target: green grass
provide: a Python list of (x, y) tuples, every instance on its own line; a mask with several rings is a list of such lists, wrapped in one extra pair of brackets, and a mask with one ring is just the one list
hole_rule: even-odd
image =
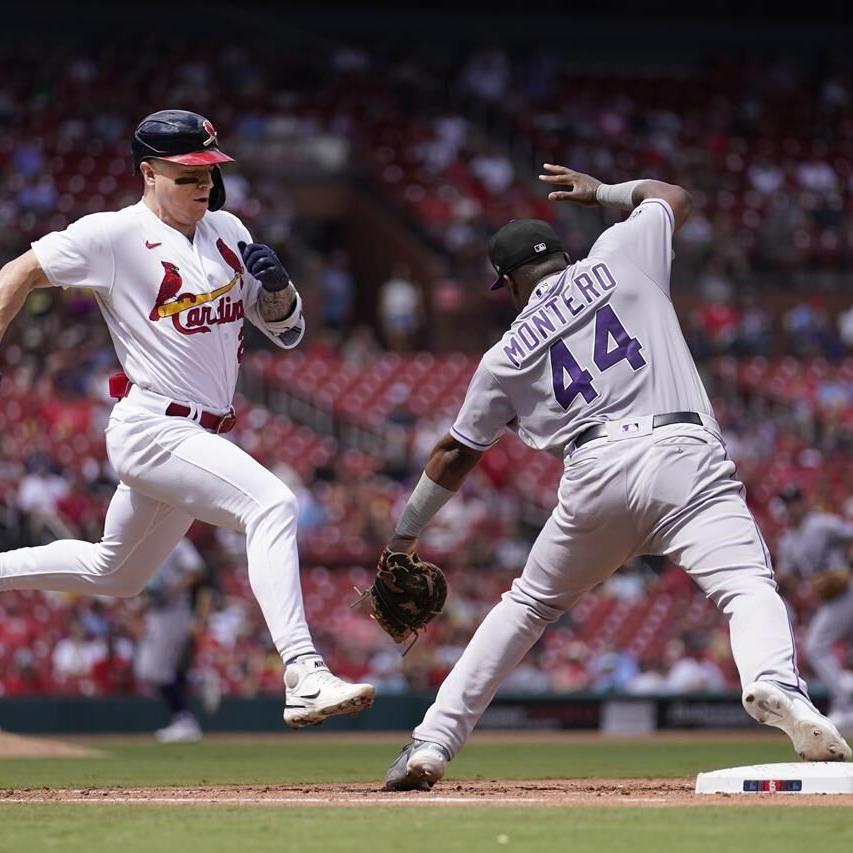
[[(710, 853), (817, 850), (826, 853), (853, 850), (853, 809), (828, 805), (809, 809), (790, 800), (774, 804), (693, 805), (682, 807), (553, 807), (369, 805), (365, 807), (210, 804), (4, 804), (0, 797), (0, 852), (60, 850), (64, 853), (112, 851), (130, 852), (167, 850), (242, 853), (273, 850), (294, 853), (365, 851), (372, 853), (479, 853), (483, 851), (542, 851), (658, 853)], [(94, 744), (106, 757), (85, 759), (0, 759), (0, 788), (296, 783), (350, 781), (376, 788), (405, 736), (369, 740), (301, 739), (298, 734), (257, 742), (246, 740), (209, 740), (194, 746), (165, 746), (143, 741), (103, 740)], [(500, 742), (475, 739), (451, 765), (447, 780), (533, 778), (691, 776), (701, 770), (748, 763), (786, 761), (793, 757), (784, 737), (758, 737), (754, 740), (706, 740), (697, 739), (620, 741), (603, 739)]]
[(304, 853), (336, 853), (340, 851), (393, 851), (397, 853), (478, 853), (482, 851), (568, 851), (572, 853), (626, 851), (633, 853), (717, 853), (733, 851), (756, 853), (809, 850), (831, 853), (853, 850), (853, 822), (847, 809), (821, 806), (818, 810), (801, 807), (659, 808), (585, 808), (581, 809), (489, 808), (291, 808), (231, 806), (104, 806), (0, 806), (0, 851), (119, 851), (129, 853), (159, 849), (232, 853), (236, 851)]
[[(383, 779), (385, 770), (406, 738), (402, 735), (380, 742), (299, 740), (297, 734), (266, 742), (207, 741), (197, 745), (162, 745), (146, 742), (102, 741), (96, 745), (108, 755), (95, 759), (0, 759), (0, 788), (231, 784), (278, 784), (292, 782), (377, 782)], [(528, 779), (547, 778), (691, 776), (700, 771), (735, 765), (794, 760), (787, 740), (781, 737), (748, 741), (701, 741), (674, 742), (649, 740), (628, 743), (610, 740), (506, 743), (472, 741), (450, 766), (447, 779)]]

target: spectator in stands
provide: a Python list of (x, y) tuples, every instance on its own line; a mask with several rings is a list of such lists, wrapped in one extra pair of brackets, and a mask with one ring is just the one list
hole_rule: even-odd
[(503, 99), (510, 82), (510, 67), (506, 52), (499, 48), (495, 47), (474, 52), (469, 57), (460, 75), (460, 86), (461, 90), (489, 102), (497, 102)]
[(636, 660), (627, 650), (614, 648), (612, 644), (608, 643), (596, 654), (589, 661), (588, 668), (592, 678), (591, 690), (597, 693), (621, 692), (625, 689), (627, 684), (636, 676), (638, 669)]
[(372, 328), (365, 324), (358, 324), (344, 339), (340, 348), (340, 355), (344, 363), (356, 366), (365, 366), (375, 361), (381, 353), (381, 349)]
[(404, 264), (396, 264), (391, 277), (381, 287), (379, 293), (379, 315), (385, 340), (389, 349), (396, 352), (403, 352), (411, 350), (416, 342), (422, 321), (422, 297), (420, 289), (411, 281), (409, 268)]
[(634, 695), (650, 695), (667, 693), (667, 667), (658, 656), (640, 660), (638, 672), (625, 684), (625, 692)]
[(34, 695), (42, 693), (50, 689), (51, 685), (37, 667), (34, 656), (28, 648), (18, 648), (11, 657), (9, 664), (0, 675), (0, 695), (5, 696)]
[(770, 331), (771, 320), (768, 314), (754, 290), (748, 290), (743, 293), (739, 325), (736, 334), (735, 348), (738, 354), (746, 356), (769, 356), (772, 341)]
[(54, 648), (52, 657), (53, 673), (54, 680), (59, 684), (71, 680), (78, 680), (90, 676), (95, 663), (105, 656), (105, 646), (102, 641), (91, 640), (86, 634), (82, 624), (77, 620), (73, 620), (69, 628), (69, 634), (58, 642)]
[(329, 257), (319, 276), (319, 283), (322, 306), (322, 320), (324, 327), (342, 334), (349, 329), (355, 291), (355, 281), (351, 271), (349, 255), (344, 250), (335, 250)]
[(670, 669), (666, 675), (663, 692), (677, 694), (703, 692), (719, 692), (724, 690), (726, 686), (725, 677), (717, 665), (709, 656), (705, 634), (696, 631), (683, 633), (680, 641), (673, 643), (668, 651), (671, 662)]

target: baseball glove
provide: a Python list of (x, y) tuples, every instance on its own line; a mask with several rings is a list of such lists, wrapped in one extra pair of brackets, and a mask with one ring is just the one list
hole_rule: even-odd
[(846, 569), (821, 571), (809, 579), (812, 589), (817, 597), (823, 601), (829, 601), (835, 599), (847, 589), (850, 582), (850, 572)]
[(393, 553), (386, 548), (381, 555), (377, 567), (377, 575), (371, 587), (361, 594), (356, 603), (370, 595), (371, 615), (385, 632), (397, 643), (401, 643), (414, 634), (412, 641), (403, 654), (407, 653), (416, 640), (420, 630), (442, 611), (447, 593), (446, 579), (440, 568), (434, 564), (423, 560), (417, 554)]

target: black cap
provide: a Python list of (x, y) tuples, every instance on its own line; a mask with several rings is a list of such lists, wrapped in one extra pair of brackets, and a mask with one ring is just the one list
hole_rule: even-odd
[(554, 253), (565, 251), (563, 245), (550, 224), (542, 220), (534, 219), (520, 219), (511, 221), (498, 230), (489, 241), (488, 256), (498, 276), (497, 280), (491, 285), (491, 291), (504, 287), (501, 277), (527, 263)]
[(788, 485), (779, 492), (778, 496), (786, 505), (803, 499), (803, 494), (799, 487), (795, 485)]
[(219, 149), (217, 133), (212, 123), (201, 115), (185, 110), (162, 110), (149, 115), (140, 122), (134, 133), (132, 144), (134, 171), (138, 173), (140, 161), (150, 158), (162, 159), (186, 165), (214, 165), (225, 162), (231, 162), (232, 158)]

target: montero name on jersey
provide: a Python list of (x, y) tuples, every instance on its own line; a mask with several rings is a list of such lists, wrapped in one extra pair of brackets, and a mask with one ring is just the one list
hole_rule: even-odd
[[(554, 286), (557, 290), (545, 299), (543, 303), (519, 315), (510, 331), (508, 341), (503, 346), (503, 352), (515, 368), (520, 368), (527, 356), (537, 352), (565, 330), (576, 317), (601, 300), (605, 294), (617, 287), (617, 281), (605, 263), (599, 261), (587, 271), (581, 272), (569, 279), (568, 275), (562, 276)], [(583, 302), (576, 301), (578, 296), (583, 298)], [(570, 280), (573, 287), (565, 287)]]

